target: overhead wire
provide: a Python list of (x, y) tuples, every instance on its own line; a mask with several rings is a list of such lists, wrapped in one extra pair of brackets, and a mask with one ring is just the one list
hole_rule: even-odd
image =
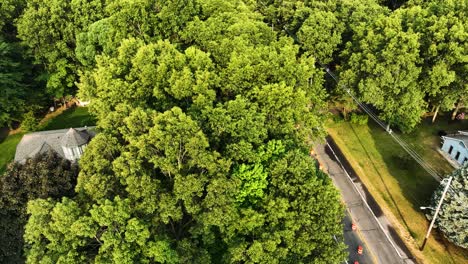
[[(397, 135), (391, 130), (389, 125), (382, 121), (368, 106), (363, 103), (354, 95), (350, 89), (343, 84), (340, 84), (337, 76), (327, 67), (318, 61), (316, 62), (322, 66), (326, 71), (334, 80), (337, 84), (343, 88), (347, 93), (373, 120), (385, 130), (415, 161), (428, 173), (437, 180), (440, 181), (441, 178), (437, 172), (432, 167), (429, 163), (428, 163), (415, 151), (401, 138)], [(286, 26), (282, 26), (288, 35), (292, 37), (297, 43), (301, 43), (298, 38), (287, 29)]]
[(428, 173), (437, 180), (441, 180), (439, 174), (433, 169), (431, 165), (424, 160), (416, 151), (412, 149), (410, 145), (404, 141), (401, 137), (396, 134), (390, 129), (389, 125), (382, 121), (368, 106), (363, 103), (354, 95), (350, 89), (343, 84), (340, 84), (338, 77), (334, 73), (330, 71), (330, 69), (323, 64), (319, 63), (334, 80), (337, 84), (341, 86), (354, 101), (359, 105), (361, 109), (365, 112), (379, 125), (388, 132), (388, 133), (412, 158)]

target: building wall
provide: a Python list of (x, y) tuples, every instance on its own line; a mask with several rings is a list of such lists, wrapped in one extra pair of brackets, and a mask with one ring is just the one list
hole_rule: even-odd
[[(466, 157), (468, 160), (468, 149), (465, 147), (461, 141), (456, 140), (448, 138), (445, 138), (442, 148), (443, 151), (447, 153), (462, 166), (465, 159)], [(456, 156), (458, 152), (460, 153), (458, 159), (456, 159)], [(452, 150), (449, 154), (450, 147), (452, 147)]]
[(87, 144), (81, 146), (69, 148), (65, 147), (62, 147), (66, 159), (71, 160), (71, 161), (79, 159), (83, 153), (85, 148)]

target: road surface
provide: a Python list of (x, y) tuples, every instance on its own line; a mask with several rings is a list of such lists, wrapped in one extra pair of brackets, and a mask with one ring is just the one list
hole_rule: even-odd
[[(326, 143), (327, 144), (319, 144), (314, 147), (316, 157), (323, 168), (331, 177), (335, 186), (339, 189), (347, 210), (347, 216), (344, 220), (344, 234), (345, 242), (348, 246), (349, 256), (348, 262), (352, 264), (356, 261), (360, 263), (405, 264), (415, 263), (412, 259), (408, 250), (380, 210), (378, 206), (356, 176), (350, 176), (341, 162), (343, 158), (335, 145)], [(356, 252), (358, 245), (364, 246), (364, 254), (359, 256)], [(358, 231), (352, 231), (351, 229), (351, 221), (357, 225)]]

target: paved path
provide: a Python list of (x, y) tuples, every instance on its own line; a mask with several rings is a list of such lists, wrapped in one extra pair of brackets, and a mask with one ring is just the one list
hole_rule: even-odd
[[(335, 186), (340, 190), (343, 202), (346, 204), (348, 215), (344, 220), (345, 234), (344, 232), (345, 242), (349, 248), (349, 263), (353, 263), (357, 260), (360, 264), (365, 263), (400, 264), (405, 263), (414, 263), (408, 250), (380, 210), (378, 206), (356, 176), (350, 176), (341, 163), (342, 157), (333, 144), (330, 145), (320, 144), (315, 146), (314, 151), (318, 160), (331, 177)], [(356, 250), (358, 245), (362, 245), (364, 249), (364, 255), (357, 255)], [(358, 227), (358, 231), (351, 231), (351, 219)]]

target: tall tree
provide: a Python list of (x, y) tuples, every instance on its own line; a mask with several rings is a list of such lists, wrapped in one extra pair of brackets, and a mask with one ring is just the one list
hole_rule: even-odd
[(309, 17), (303, 23), (298, 32), (298, 38), (302, 44), (302, 47), (316, 58), (318, 62), (325, 64), (330, 63), (333, 59), (332, 54), (337, 51), (338, 44), (341, 44), (341, 35), (344, 30), (344, 26), (337, 18), (334, 13), (327, 11), (322, 11), (314, 8), (310, 13)]
[(20, 62), (22, 58), (18, 51), (17, 47), (13, 44), (6, 42), (0, 36), (0, 128), (7, 125), (10, 126), (13, 121), (19, 121), (26, 108), (25, 101), (28, 88), (25, 83), (24, 69)]
[(380, 15), (371, 25), (363, 24), (355, 29), (353, 41), (348, 43), (343, 55), (346, 61), (340, 74), (340, 82), (354, 90), (364, 101), (373, 105), (381, 111), (380, 115), (384, 120), (393, 125), (397, 125), (402, 131), (408, 131), (412, 129), (419, 123), (425, 108), (424, 95), (424, 90), (418, 86), (418, 80), (421, 70), (418, 64), (420, 60), (419, 53), (419, 38), (417, 34), (403, 26), (400, 13), (396, 12), (388, 16)]
[[(453, 177), (449, 192), (445, 195), (444, 201), (436, 221), (437, 226), (445, 235), (450, 241), (459, 246), (464, 248), (468, 248), (468, 208), (466, 205), (468, 202), (468, 163), (465, 166), (458, 169), (448, 176)], [(438, 204), (445, 186), (444, 184), (441, 184), (437, 190), (433, 194), (431, 202), (435, 209)], [(430, 214), (429, 217), (433, 217)]]
[(468, 93), (468, 86), (466, 81), (468, 57), (468, 33), (466, 30), (467, 21), (465, 15), (468, 11), (468, 7), (460, 2), (445, 1), (439, 2), (430, 2), (419, 5), (415, 5), (402, 10), (403, 18), (405, 24), (416, 32), (420, 33), (420, 53), (422, 69), (420, 80), (420, 84), (426, 92), (428, 96), (428, 102), (435, 108), (434, 121), (437, 116), (439, 109), (445, 111), (452, 110), (460, 102), (462, 105), (466, 99), (464, 95)]
[(18, 36), (31, 51), (36, 60), (36, 63), (43, 65), (48, 73), (47, 90), (50, 95), (57, 97), (61, 97), (74, 91), (74, 84), (77, 79), (77, 73), (79, 66), (74, 52), (76, 45), (76, 35), (88, 27), (88, 25), (102, 17), (103, 13), (103, 4), (101, 0), (78, 0), (68, 1), (54, 0), (50, 1), (34, 0), (27, 0), (27, 6), (17, 23), (18, 31)]
[[(340, 262), (344, 256), (344, 246), (335, 242), (332, 235), (340, 236), (343, 211), (336, 192), (327, 176), (316, 169), (304, 142), (323, 134), (321, 126), (325, 92), (321, 86), (322, 76), (315, 67), (313, 58), (299, 55), (299, 49), (290, 38), (276, 36), (252, 7), (240, 1), (200, 0), (200, 15), (189, 22), (181, 34), (178, 42), (132, 38), (123, 40), (119, 48), (111, 53), (98, 55), (95, 68), (82, 75), (79, 92), (91, 99), (91, 108), (97, 115), (101, 134), (92, 141), (80, 161), (83, 169), (78, 178), (78, 195), (75, 199), (37, 200), (29, 204), (30, 219), (26, 228), (25, 238), (31, 249), (27, 255), (29, 262), (167, 262), (171, 263), (250, 262), (274, 263), (291, 262)], [(96, 188), (96, 183), (103, 187), (103, 192)]]
[[(185, 26), (193, 17), (199, 13), (198, 2), (193, 0), (183, 1), (166, 0), (162, 1), (148, 0), (139, 0), (137, 1), (109, 1), (105, 7), (105, 17), (93, 23), (85, 30), (77, 36), (76, 56), (81, 63), (88, 67), (95, 65), (95, 56), (101, 54), (114, 55), (120, 45), (122, 40), (133, 37), (143, 40), (147, 43), (162, 39), (168, 39), (172, 41), (178, 41), (180, 33)], [(177, 20), (173, 19), (174, 15), (179, 18)]]
[(0, 262), (5, 263), (15, 263), (22, 262), (23, 254), (23, 238), (24, 226), (27, 220), (26, 207), (28, 201), (38, 198), (59, 198), (63, 196), (72, 196), (78, 173), (78, 167), (67, 160), (61, 159), (54, 151), (49, 153), (41, 154), (27, 160), (24, 164), (16, 163), (10, 164), (5, 172), (0, 178), (0, 257)]
[(1, 35), (10, 41), (15, 39), (16, 35), (16, 29), (14, 24), (14, 20), (19, 17), (23, 10), (26, 4), (26, 0), (3, 0), (0, 6), (0, 29)]

